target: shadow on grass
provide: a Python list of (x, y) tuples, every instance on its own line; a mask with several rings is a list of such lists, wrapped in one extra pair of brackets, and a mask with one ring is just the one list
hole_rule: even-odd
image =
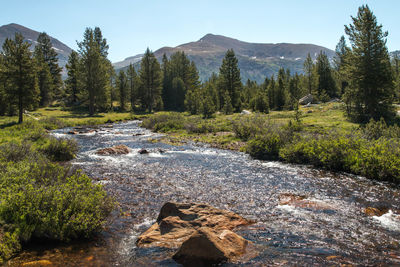
[(0, 125), (0, 129), (4, 129), (8, 127), (10, 127), (14, 125), (19, 124), (15, 121), (11, 122), (9, 122), (1, 124)]

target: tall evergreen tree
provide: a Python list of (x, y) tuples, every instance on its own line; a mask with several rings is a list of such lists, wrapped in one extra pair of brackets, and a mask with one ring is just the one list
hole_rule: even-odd
[(17, 33), (15, 35), (15, 39), (13, 40), (7, 38), (2, 47), (3, 53), (4, 68), (3, 72), (4, 76), (7, 81), (5, 91), (8, 96), (9, 101), (17, 105), (18, 109), (19, 123), (23, 123), (23, 115), (24, 109), (35, 107), (37, 104), (39, 96), (39, 92), (37, 84), (36, 68), (34, 60), (29, 49), (30, 45), (26, 42), (21, 34)]
[(269, 83), (267, 91), (267, 96), (270, 110), (271, 109), (276, 109), (276, 84), (274, 76), (272, 76)]
[[(41, 101), (40, 103), (42, 106), (47, 105), (52, 101), (55, 96), (60, 94), (60, 90), (62, 82), (61, 75), (62, 68), (58, 64), (58, 56), (55, 50), (52, 46), (51, 40), (49, 36), (44, 32), (39, 34), (36, 45), (34, 51), (34, 56), (38, 62), (39, 82), (39, 88), (41, 92)], [(50, 81), (46, 81), (48, 72), (51, 74)], [(48, 88), (42, 87), (48, 85)]]
[(126, 108), (126, 106), (125, 106), (128, 94), (128, 80), (126, 75), (124, 71), (122, 70), (120, 70), (118, 76), (118, 81), (117, 83), (119, 92), (120, 100), (120, 107), (123, 112)]
[(220, 68), (219, 81), (218, 85), (220, 94), (224, 97), (221, 98), (226, 102), (225, 91), (227, 91), (231, 100), (231, 104), (235, 112), (239, 112), (241, 108), (241, 104), (240, 100), (242, 85), (240, 74), (240, 70), (238, 67), (238, 61), (232, 48), (226, 52)]
[(329, 60), (326, 54), (322, 51), (321, 51), (317, 57), (316, 68), (318, 76), (318, 84), (317, 89), (318, 95), (321, 99), (322, 96), (326, 94), (329, 98), (332, 98), (337, 96), (337, 90), (335, 82), (333, 76), (332, 71)]
[(344, 95), (345, 89), (348, 85), (348, 82), (346, 76), (347, 74), (345, 70), (346, 58), (349, 49), (347, 46), (346, 41), (344, 36), (341, 36), (341, 37), (337, 45), (335, 50), (334, 65), (336, 73), (338, 77), (339, 85), (340, 95)]
[(311, 94), (313, 90), (312, 83), (313, 85), (313, 70), (314, 64), (312, 59), (310, 55), (310, 53), (308, 53), (307, 57), (303, 65), (304, 71), (307, 77), (307, 83), (308, 93)]
[(78, 43), (79, 49), (79, 53), (82, 59), (82, 78), (85, 90), (87, 91), (89, 100), (89, 114), (93, 115), (97, 108), (106, 109), (109, 107), (110, 99), (110, 76), (110, 69), (112, 66), (110, 62), (107, 58), (108, 50), (107, 40), (102, 37), (100, 29), (97, 26), (94, 30), (90, 28), (86, 28), (83, 41)]
[(79, 54), (75, 51), (73, 50), (69, 56), (67, 66), (66, 64), (67, 74), (68, 76), (65, 82), (66, 86), (66, 89), (70, 104), (71, 103), (76, 104), (78, 101), (78, 96), (80, 92), (81, 87), (79, 73), (80, 75), (80, 61)]
[(277, 110), (281, 110), (285, 107), (286, 101), (286, 79), (285, 70), (282, 68), (281, 68), (278, 73), (278, 84), (276, 89), (275, 100)]
[(133, 111), (134, 110), (137, 96), (137, 74), (133, 65), (131, 64), (130, 64), (127, 70), (127, 77), (129, 89), (129, 98), (131, 106), (131, 110)]
[(162, 88), (162, 77), (161, 68), (159, 63), (152, 52), (151, 52), (148, 47), (141, 61), (141, 67), (139, 71), (140, 85), (140, 96), (142, 100), (142, 103), (149, 112), (153, 111), (155, 107), (159, 107), (162, 106), (161, 90)]
[(393, 80), (389, 56), (386, 44), (386, 38), (388, 33), (382, 31), (382, 25), (378, 25), (376, 17), (367, 5), (359, 7), (357, 17), (352, 17), (353, 24), (345, 26), (345, 31), (348, 36), (351, 43), (351, 50), (347, 59), (346, 69), (349, 76), (349, 87), (346, 88), (345, 97), (345, 101), (347, 105), (347, 111), (349, 116), (359, 121), (367, 121), (371, 118), (378, 120), (382, 117), (387, 118), (393, 116), (393, 98), (394, 94), (393, 85)]

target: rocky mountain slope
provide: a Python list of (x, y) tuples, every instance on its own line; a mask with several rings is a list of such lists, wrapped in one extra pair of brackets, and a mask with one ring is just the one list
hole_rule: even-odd
[[(18, 24), (12, 23), (13, 24), (4, 25), (0, 27), (0, 50), (6, 38), (14, 38), (15, 33), (18, 32), (22, 34), (28, 42), (32, 44), (31, 49), (33, 50), (34, 46), (36, 45), (36, 41), (40, 33), (40, 32), (33, 30)], [(60, 66), (64, 67), (68, 61), (68, 57), (72, 50), (72, 49), (63, 43), (56, 39), (50, 36), (53, 47), (57, 53), (59, 58), (59, 62)]]
[[(301, 73), (303, 70), (303, 63), (308, 53), (315, 59), (319, 52), (324, 51), (331, 59), (335, 52), (322, 46), (310, 44), (300, 44), (282, 43), (272, 44), (250, 43), (219, 35), (208, 34), (197, 41), (184, 44), (174, 47), (164, 47), (155, 51), (155, 55), (160, 61), (164, 53), (168, 56), (178, 51), (183, 51), (187, 54), (189, 58), (195, 62), (199, 72), (201, 80), (206, 80), (214, 72), (218, 73), (224, 55), (228, 49), (233, 48), (237, 56), (243, 81), (250, 79), (259, 82), (264, 81), (265, 77), (277, 73), (280, 67), (288, 68), (294, 73), (296, 72)], [(113, 63), (116, 69), (126, 68), (131, 63), (137, 65), (140, 61), (142, 55), (135, 56), (126, 58), (124, 61)]]

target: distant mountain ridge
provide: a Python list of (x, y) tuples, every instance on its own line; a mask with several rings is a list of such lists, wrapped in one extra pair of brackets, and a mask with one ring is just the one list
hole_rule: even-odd
[[(24, 37), (26, 41), (32, 44), (31, 50), (33, 50), (40, 32), (36, 31), (15, 23), (10, 24), (1, 26), (0, 29), (0, 50), (1, 52), (1, 47), (7, 38), (14, 38), (16, 32), (21, 33)], [(64, 68), (68, 61), (68, 57), (72, 50), (72, 49), (60, 41), (55, 38), (50, 36), (51, 42), (54, 48), (58, 55), (59, 61), (59, 65)], [(63, 74), (65, 75), (65, 71)]]
[[(231, 48), (234, 50), (239, 62), (239, 68), (241, 69), (242, 81), (249, 79), (259, 82), (263, 82), (265, 78), (277, 73), (281, 67), (290, 69), (292, 73), (302, 73), (303, 69), (303, 62), (309, 52), (314, 60), (320, 51), (325, 52), (330, 59), (334, 56), (334, 51), (324, 47), (312, 44), (302, 44), (280, 43), (274, 44), (250, 43), (227, 37), (220, 35), (207, 34), (198, 41), (184, 44), (174, 47), (164, 47), (159, 49), (154, 52), (155, 55), (160, 61), (164, 53), (168, 56), (178, 51), (184, 51), (190, 59), (194, 61), (199, 71), (200, 78), (204, 81), (210, 77), (213, 72), (218, 73), (223, 58), (227, 50)], [(143, 54), (140, 54), (135, 56), (126, 58), (124, 61), (113, 63), (116, 69), (126, 68), (130, 63), (138, 65)]]

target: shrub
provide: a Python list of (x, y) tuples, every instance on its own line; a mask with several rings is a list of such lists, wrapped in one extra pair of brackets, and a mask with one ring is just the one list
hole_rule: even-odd
[(150, 129), (157, 132), (165, 132), (183, 129), (184, 127), (185, 118), (180, 113), (176, 113), (172, 112), (171, 113), (167, 113), (155, 114), (150, 116), (143, 120), (143, 121), (141, 126), (145, 128)]
[(285, 145), (285, 147), (281, 150), (280, 155), (281, 158), (289, 162), (294, 163), (312, 164), (316, 167), (320, 167), (331, 170), (344, 171), (349, 171), (353, 161), (354, 154), (360, 147), (363, 141), (357, 137), (343, 136), (333, 133), (321, 136), (315, 136), (304, 138), (299, 138), (293, 142)]
[(46, 117), (44, 118), (39, 120), (39, 122), (43, 127), (44, 128), (48, 130), (53, 130), (63, 128), (67, 127), (66, 126), (66, 124), (61, 120), (55, 117)]
[(257, 115), (250, 115), (242, 116), (239, 120), (233, 121), (232, 127), (234, 132), (237, 137), (244, 141), (246, 141), (255, 136), (258, 135), (262, 134), (265, 130), (267, 128), (271, 126), (270, 123), (260, 116), (261, 115), (255, 114)]
[(249, 141), (246, 147), (246, 152), (254, 158), (265, 160), (277, 160), (279, 156), (279, 151), (283, 143), (281, 137), (276, 133), (271, 132), (271, 133), (260, 136), (257, 136)]
[(363, 133), (364, 137), (370, 140), (376, 140), (382, 137), (389, 138), (400, 138), (400, 127), (396, 125), (390, 126), (388, 126), (383, 118), (380, 119), (382, 120), (376, 121), (372, 119), (371, 118), (370, 122), (365, 125), (361, 130)]
[(14, 254), (21, 249), (21, 246), (19, 242), (18, 234), (15, 231), (14, 233), (6, 232), (2, 229), (0, 227), (0, 264), (4, 263), (3, 262), (3, 259), (6, 260), (10, 258)]
[(0, 161), (9, 162), (17, 162), (28, 159), (32, 159), (36, 157), (37, 152), (36, 154), (30, 142), (24, 142), (20, 144), (15, 142), (9, 142), (11, 143), (7, 143), (0, 145)]
[(75, 156), (78, 151), (78, 147), (77, 143), (74, 139), (64, 138), (59, 138), (59, 139), (52, 137), (50, 137), (45, 145), (41, 147), (40, 151), (44, 153), (50, 160), (55, 161), (65, 161), (72, 160)]
[(8, 164), (0, 174), (0, 220), (18, 234), (20, 240), (27, 241), (33, 237), (44, 238), (66, 241), (80, 237), (89, 237), (99, 230), (104, 225), (106, 218), (112, 210), (114, 203), (107, 195), (100, 185), (93, 184), (90, 178), (78, 172), (70, 174), (62, 167), (52, 163), (41, 164), (37, 163), (20, 162), (16, 164)]
[(190, 133), (199, 133), (199, 134), (203, 133), (207, 133), (212, 132), (215, 130), (214, 125), (206, 121), (198, 120), (194, 120), (196, 121), (192, 121), (185, 123), (184, 127), (187, 132)]

